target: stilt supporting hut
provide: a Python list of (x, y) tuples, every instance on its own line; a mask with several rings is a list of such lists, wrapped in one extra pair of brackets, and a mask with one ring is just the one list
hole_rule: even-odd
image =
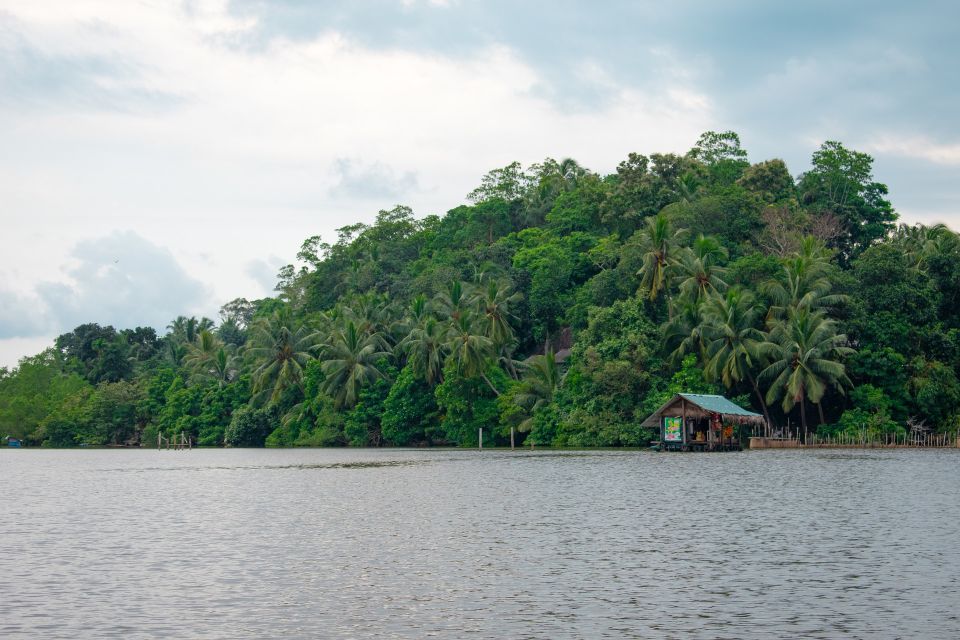
[(681, 393), (676, 395), (642, 423), (644, 427), (658, 427), (660, 431), (659, 450), (692, 451), (741, 450), (741, 445), (735, 426), (742, 424), (763, 424), (763, 416), (744, 409), (722, 396), (698, 394)]

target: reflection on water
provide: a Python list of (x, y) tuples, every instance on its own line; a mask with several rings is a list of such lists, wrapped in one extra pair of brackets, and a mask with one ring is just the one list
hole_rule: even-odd
[(0, 637), (381, 637), (578, 638), (960, 637), (957, 524), (960, 520), (960, 453), (954, 450), (820, 451), (771, 451), (718, 454), (667, 454), (615, 451), (592, 452), (387, 450), (383, 451), (317, 450), (68, 451), (0, 450), (0, 485), (5, 491), (0, 531)]

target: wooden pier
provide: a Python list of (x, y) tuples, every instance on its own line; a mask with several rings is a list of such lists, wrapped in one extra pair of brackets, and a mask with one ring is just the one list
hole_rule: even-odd
[(192, 450), (192, 437), (188, 436), (182, 431), (178, 436), (176, 435), (171, 438), (165, 437), (162, 433), (158, 433), (157, 442), (158, 450), (166, 449), (169, 450)]

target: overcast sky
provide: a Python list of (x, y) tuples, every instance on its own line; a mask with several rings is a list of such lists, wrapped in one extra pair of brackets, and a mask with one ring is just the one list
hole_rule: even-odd
[(310, 2), (303, 0), (167, 1), (157, 0), (0, 0), (0, 365), (10, 365), (82, 322), (162, 328), (179, 313), (214, 316), (222, 302), (270, 295), (278, 267), (292, 261), (303, 239), (316, 233), (334, 241), (334, 229), (402, 202), (424, 216), (458, 206), (487, 170), (518, 160), (524, 163), (569, 156), (601, 174), (610, 172), (630, 152), (686, 152), (703, 130), (736, 130), (753, 162), (781, 156), (798, 175), (819, 143), (832, 138), (875, 156), (875, 178), (890, 185), (892, 201), (905, 221), (943, 221), (960, 229), (960, 2), (938, 2), (576, 2), (450, 1)]

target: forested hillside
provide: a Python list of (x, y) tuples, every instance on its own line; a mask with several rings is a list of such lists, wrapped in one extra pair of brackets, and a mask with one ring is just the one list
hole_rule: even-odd
[(217, 319), (174, 318), (162, 337), (151, 328), (121, 329), (85, 324), (57, 338), (55, 346), (0, 374), (0, 433), (45, 446), (156, 443), (157, 433), (190, 435), (202, 446), (476, 445), (481, 426), (487, 446), (509, 444), (511, 429), (519, 442), (558, 446), (641, 446), (654, 436), (639, 423), (676, 390), (723, 393), (768, 416), (773, 429), (789, 423), (806, 431), (887, 433), (909, 429), (954, 430), (960, 416), (960, 316), (960, 240), (944, 226), (899, 226), (884, 184), (874, 181), (871, 157), (827, 141), (812, 155), (812, 169), (795, 178), (780, 159), (750, 164), (736, 134), (707, 132), (688, 154), (629, 155), (612, 175), (599, 175), (569, 159), (523, 167), (517, 163), (487, 173), (465, 203), (440, 216), (417, 217), (403, 205), (378, 214), (373, 224), (342, 227), (335, 242), (307, 238), (296, 263), (281, 270), (275, 298), (227, 303)]

